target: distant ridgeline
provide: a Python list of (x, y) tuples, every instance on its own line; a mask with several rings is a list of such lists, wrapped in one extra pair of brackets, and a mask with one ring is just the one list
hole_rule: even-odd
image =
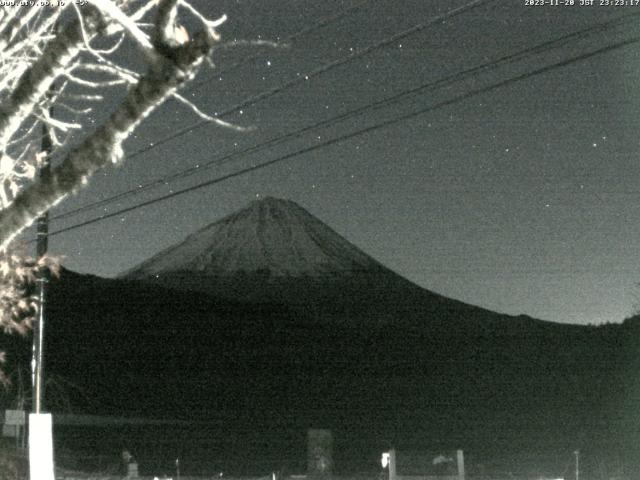
[(221, 468), (243, 468), (232, 459), (240, 448), (244, 459), (254, 456), (256, 468), (304, 468), (304, 447), (304, 431), (313, 426), (334, 430), (336, 471), (378, 470), (380, 453), (389, 449), (464, 450), (470, 474), (477, 467), (507, 469), (512, 459), (527, 455), (571, 461), (574, 450), (581, 449), (585, 470), (608, 464), (636, 465), (639, 470), (640, 320), (598, 327), (559, 324), (499, 314), (459, 302), (420, 288), (376, 262), (294, 203), (270, 198), (211, 225), (117, 279), (109, 280), (65, 271), (52, 285), (46, 343), (46, 370), (61, 388), (48, 388), (46, 402), (54, 409), (72, 409), (76, 412), (193, 419), (209, 422), (207, 427), (194, 427), (194, 434), (173, 434), (162, 449), (170, 459), (174, 449), (215, 451)]

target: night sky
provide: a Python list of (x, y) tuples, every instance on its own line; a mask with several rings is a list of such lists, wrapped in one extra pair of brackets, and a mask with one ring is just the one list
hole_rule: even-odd
[[(639, 178), (640, 43), (634, 43), (532, 76), (524, 74), (640, 35), (640, 6), (578, 6), (525, 6), (525, 0), (498, 0), (437, 23), (314, 77), (312, 71), (468, 3), (460, 0), (380, 0), (358, 1), (322, 0), (200, 0), (192, 3), (213, 19), (225, 12), (230, 20), (220, 29), (224, 40), (282, 40), (352, 6), (363, 4), (338, 20), (278, 48), (239, 46), (219, 49), (214, 55), (215, 68), (206, 67), (183, 93), (208, 113), (225, 112), (252, 96), (307, 75), (307, 79), (224, 118), (254, 131), (236, 132), (207, 124), (153, 149), (149, 146), (200, 120), (174, 100), (155, 112), (126, 144), (127, 153), (136, 155), (119, 167), (99, 172), (86, 189), (56, 208), (54, 216), (197, 165), (202, 165), (278, 136), (565, 36), (630, 14), (629, 21), (595, 30), (538, 54), (530, 51), (517, 61), (486, 69), (344, 121), (301, 135), (281, 145), (198, 170), (197, 174), (78, 215), (52, 221), (53, 231), (344, 135), (418, 110), (427, 112), (232, 179), (51, 237), (50, 251), (64, 256), (68, 269), (112, 277), (217, 219), (267, 195), (294, 200), (380, 262), (418, 284), (443, 295), (501, 312), (571, 323), (620, 322), (640, 306), (640, 225)], [(526, 78), (481, 92), (484, 88), (520, 75)], [(91, 119), (99, 123), (105, 107)], [(436, 107), (462, 95), (462, 100)]]

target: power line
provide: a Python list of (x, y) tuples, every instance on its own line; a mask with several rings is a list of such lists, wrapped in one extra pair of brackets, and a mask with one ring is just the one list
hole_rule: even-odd
[[(253, 96), (234, 106), (218, 114), (217, 117), (224, 117), (281, 92), (298, 84), (320, 75), (332, 69), (366, 55), (378, 49), (382, 48), (423, 30), (427, 27), (459, 15), (480, 6), (485, 3), (491, 3), (497, 0), (475, 0), (466, 4), (448, 11), (429, 20), (386, 38), (362, 50), (358, 51), (317, 68), (311, 72)], [(131, 159), (187, 134), (210, 123), (209, 121), (202, 121), (180, 130), (175, 133), (153, 142), (148, 146), (138, 150), (127, 156), (124, 160)], [(78, 213), (87, 209), (82, 207), (67, 214), (62, 214), (55, 218)], [(94, 208), (93, 205), (86, 208)]]
[[(421, 31), (430, 26), (469, 11), (486, 3), (491, 3), (498, 0), (474, 0), (470, 2), (410, 28), (386, 38), (366, 48), (335, 60), (319, 67), (306, 74), (301, 75), (270, 89), (266, 90), (248, 98), (236, 105), (231, 107), (216, 115), (218, 117), (225, 117), (242, 109), (264, 100), (325, 73), (337, 67), (369, 54), (377, 50), (388, 46), (398, 41)], [(125, 159), (133, 158), (149, 151), (206, 125), (210, 125), (210, 121), (200, 121), (173, 134), (158, 140), (150, 145), (140, 149), (125, 157)]]
[[(267, 90), (245, 100), (241, 103), (230, 108), (217, 115), (219, 117), (226, 116), (250, 105), (267, 98), (332, 69), (338, 66), (370, 53), (375, 50), (389, 45), (412, 34), (416, 33), (431, 25), (456, 16), (486, 3), (490, 3), (496, 0), (475, 0), (460, 7), (455, 8), (428, 21), (414, 26), (374, 44), (362, 50), (328, 63), (305, 75), (291, 80), (272, 89)], [(206, 121), (201, 121), (155, 142), (125, 157), (125, 160), (133, 158), (182, 136), (210, 123)], [(96, 206), (92, 204), (86, 207), (81, 207), (71, 212), (61, 214), (54, 218), (71, 216)], [(125, 191), (122, 195), (129, 195)], [(120, 198), (120, 194), (115, 197)]]
[(187, 193), (206, 187), (288, 160), (292, 158), (372, 132), (402, 121), (408, 120), (443, 107), (454, 104), (480, 94), (487, 93), (507, 85), (521, 81), (575, 63), (627, 46), (640, 42), (640, 36), (629, 39), (607, 46), (524, 73), (482, 88), (475, 89), (468, 92), (419, 110), (401, 115), (397, 117), (329, 140), (322, 143), (307, 147), (266, 162), (239, 170), (196, 185), (179, 190), (117, 211), (51, 232), (50, 236), (59, 234), (79, 228), (126, 213)]
[[(376, 0), (361, 0), (361, 1), (335, 14), (324, 18), (312, 25), (304, 28), (282, 39), (282, 43), (290, 42), (298, 38), (312, 33), (354, 13), (358, 9), (368, 3)], [(204, 84), (216, 77), (227, 74), (239, 67), (259, 57), (259, 54), (253, 54), (243, 58), (231, 65), (226, 67), (212, 76), (196, 81), (190, 82), (189, 87), (196, 87)], [(135, 152), (125, 158), (130, 158), (136, 156), (144, 152)], [(202, 122), (203, 125), (210, 122)]]
[(226, 155), (200, 165), (188, 168), (137, 187), (58, 215), (51, 219), (58, 219), (67, 218), (78, 214), (142, 192), (177, 179), (184, 178), (199, 172), (207, 168), (224, 164), (238, 157), (280, 144), (289, 139), (299, 137), (307, 132), (343, 121), (371, 110), (375, 110), (414, 95), (435, 89), (471, 76), (490, 71), (504, 65), (561, 47), (570, 41), (587, 36), (594, 32), (599, 32), (628, 23), (640, 12), (614, 19), (610, 21), (589, 26), (583, 29), (501, 57), (491, 62), (474, 67), (465, 70), (402, 92), (370, 104), (362, 106), (326, 120), (321, 121), (286, 134), (272, 138), (259, 144)]

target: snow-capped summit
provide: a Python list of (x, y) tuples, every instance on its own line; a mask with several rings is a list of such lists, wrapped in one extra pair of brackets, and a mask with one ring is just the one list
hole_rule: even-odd
[(451, 329), (458, 322), (464, 329), (472, 325), (488, 329), (501, 315), (448, 298), (417, 285), (374, 260), (297, 204), (291, 201), (268, 197), (252, 202), (246, 207), (188, 236), (184, 241), (157, 254), (123, 275), (127, 290), (162, 288), (176, 291), (178, 296), (188, 292), (196, 294), (193, 298), (214, 298), (218, 301), (261, 308), (276, 305), (295, 313), (293, 317), (313, 323), (390, 324), (420, 325), (427, 320), (432, 328)]
[(271, 277), (315, 277), (381, 269), (380, 264), (353, 245), (293, 201), (268, 197), (251, 202), (245, 209), (229, 215), (187, 237), (184, 241), (161, 252), (124, 274), (127, 279), (142, 279), (182, 272), (189, 272), (205, 276), (226, 276), (241, 273), (267, 275)]

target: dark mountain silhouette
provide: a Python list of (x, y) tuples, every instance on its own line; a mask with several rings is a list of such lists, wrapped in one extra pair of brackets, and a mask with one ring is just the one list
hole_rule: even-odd
[(198, 291), (233, 301), (283, 304), (315, 322), (359, 322), (414, 326), (452, 329), (459, 320), (464, 320), (464, 328), (469, 328), (472, 321), (478, 329), (492, 328), (495, 321), (513, 328), (536, 321), (525, 316), (513, 318), (447, 298), (413, 284), (370, 257), (294, 202), (268, 197), (253, 202), (246, 208), (214, 223), (187, 237), (184, 241), (157, 254), (122, 275), (121, 279), (144, 282), (182, 291)]
[[(463, 448), (469, 453), (471, 471), (487, 461), (495, 471), (516, 472), (527, 463), (516, 455), (537, 456), (550, 474), (559, 475), (577, 447), (584, 451), (585, 472), (619, 458), (637, 466), (639, 456), (635, 441), (640, 430), (637, 414), (640, 322), (592, 327), (545, 322), (524, 316), (508, 316), (452, 300), (416, 286), (379, 264), (292, 202), (267, 199), (211, 225), (128, 272), (123, 278), (110, 280), (66, 271), (52, 284), (46, 348), (48, 372), (69, 379), (79, 390), (70, 401), (79, 412), (181, 417), (209, 421), (208, 433), (195, 436), (230, 469), (304, 468), (304, 430), (311, 426), (333, 428), (337, 439), (336, 462), (342, 470), (376, 469), (379, 453), (387, 448)], [(194, 438), (179, 437), (183, 449)], [(252, 454), (262, 459), (251, 464), (245, 457)], [(144, 442), (136, 447), (144, 457)]]

